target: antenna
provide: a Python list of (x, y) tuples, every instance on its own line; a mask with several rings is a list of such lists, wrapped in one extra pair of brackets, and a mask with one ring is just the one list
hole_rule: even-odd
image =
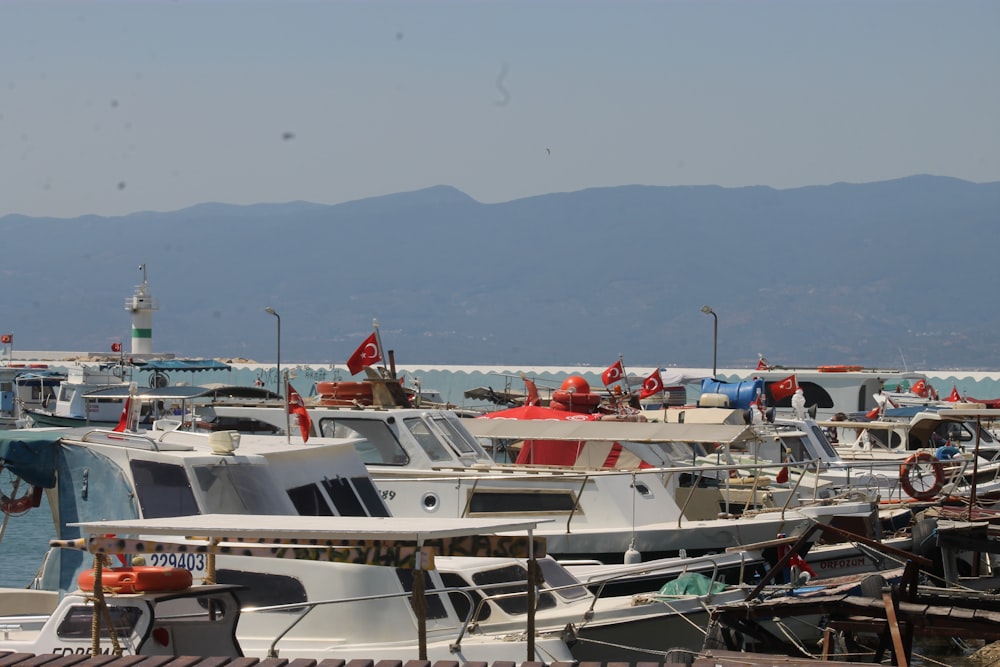
[(903, 364), (903, 368), (904, 372), (908, 372), (908, 368), (901, 347), (897, 347), (898, 350)]

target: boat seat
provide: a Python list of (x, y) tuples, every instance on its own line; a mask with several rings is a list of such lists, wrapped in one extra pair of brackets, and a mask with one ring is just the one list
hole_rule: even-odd
[(37, 614), (52, 614), (59, 602), (59, 593), (54, 591), (16, 588), (0, 588), (0, 616), (30, 615)]

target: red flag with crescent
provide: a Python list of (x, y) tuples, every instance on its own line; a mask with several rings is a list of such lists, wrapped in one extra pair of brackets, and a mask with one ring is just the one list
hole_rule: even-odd
[(0, 343), (5, 345), (12, 344), (13, 340), (13, 334), (2, 334), (0, 337)]
[(662, 391), (664, 387), (662, 381), (659, 368), (658, 368), (650, 375), (644, 379), (639, 395), (640, 399), (646, 398)]
[(288, 397), (288, 408), (289, 414), (294, 414), (298, 416), (298, 423), (303, 442), (307, 442), (310, 434), (312, 422), (303, 400), (291, 384), (287, 382), (286, 387), (286, 393)]
[(128, 427), (128, 423), (131, 404), (131, 395), (125, 399), (122, 412), (119, 420), (116, 426), (112, 430), (116, 432), (124, 432)]
[(352, 375), (361, 371), (364, 367), (372, 365), (382, 360), (376, 333), (374, 331), (357, 349), (351, 356), (347, 363), (348, 369)]
[(115, 342), (111, 344), (111, 351), (114, 352), (121, 352), (122, 348), (122, 346), (120, 342)]
[(796, 377), (794, 374), (773, 383), (770, 386), (771, 395), (775, 401), (779, 401), (794, 394), (798, 387)]
[(949, 402), (961, 402), (961, 397), (957, 389), (957, 385), (953, 385), (953, 388), (951, 393), (945, 400)]
[(761, 355), (759, 355), (759, 360), (755, 370), (768, 370), (768, 365), (766, 359)]
[(607, 386), (624, 379), (624, 368), (621, 358), (619, 360), (607, 368), (602, 374), (602, 380), (604, 385)]

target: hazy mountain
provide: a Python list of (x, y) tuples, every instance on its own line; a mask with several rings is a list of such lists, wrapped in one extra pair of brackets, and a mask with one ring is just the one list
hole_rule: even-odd
[(789, 189), (625, 186), (537, 196), (499, 204), (483, 204), (448, 186), (328, 206), (301, 202), (239, 206), (209, 203), (170, 213), (147, 212), (112, 218), (86, 216), (70, 220), (11, 216), (0, 218), (0, 237), (5, 240), (3, 332), (13, 332), (19, 349), (107, 350), (113, 340), (129, 340), (130, 320), (123, 303), (141, 281), (138, 264), (147, 264), (151, 292), (161, 306), (154, 316), (154, 348), (189, 356), (244, 356), (267, 362), (276, 356), (276, 320), (262, 310), (272, 305), (281, 316), (283, 362), (343, 362), (379, 319), (384, 343), (405, 363), (606, 364), (623, 354), (627, 365), (712, 365), (712, 318), (699, 311), (709, 303), (719, 316), (718, 366), (753, 366), (760, 351), (777, 364), (858, 363), (877, 366), (1000, 368), (999, 315), (991, 296), (1000, 275), (993, 259), (1000, 240), (1000, 183), (976, 184), (943, 177), (916, 176), (892, 181)]

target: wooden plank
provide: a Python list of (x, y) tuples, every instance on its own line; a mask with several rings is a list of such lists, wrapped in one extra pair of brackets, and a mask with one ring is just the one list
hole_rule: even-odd
[(890, 591), (884, 591), (882, 597), (885, 607), (885, 611), (888, 623), (897, 665), (901, 667), (908, 667), (907, 658), (908, 653), (904, 648), (900, 631), (896, 616), (895, 606)]

